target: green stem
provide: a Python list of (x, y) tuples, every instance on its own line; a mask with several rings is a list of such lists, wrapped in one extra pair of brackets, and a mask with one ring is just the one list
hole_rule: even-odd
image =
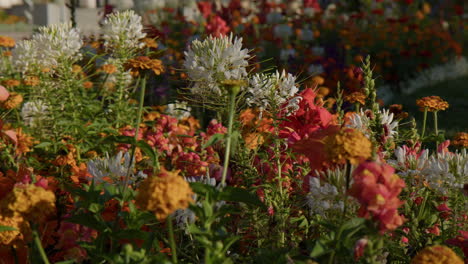
[(428, 108), (426, 107), (425, 106), (423, 120), (423, 125), (422, 129), (421, 138), (423, 138), (425, 133), (426, 125)]
[(45, 252), (41, 242), (38, 234), (36, 230), (34, 230), (33, 233), (34, 241), (37, 247), (39, 252), (42, 259), (45, 264), (50, 264), (50, 263)]
[(134, 143), (132, 147), (131, 157), (130, 158), (130, 162), (124, 182), (122, 193), (122, 194), (125, 199), (125, 193), (128, 183), (130, 175), (132, 165), (135, 154), (136, 149), (136, 145), (138, 141), (139, 126), (141, 122), (143, 109), (144, 99), (146, 87), (146, 78), (143, 78), (142, 83), (141, 92), (140, 90), (139, 106), (137, 116), (137, 120), (135, 130)]
[(227, 175), (230, 156), (231, 149), (232, 135), (232, 130), (234, 118), (235, 105), (235, 101), (236, 93), (232, 92), (230, 92), (230, 99), (229, 112), (228, 129), (226, 143), (225, 155), (224, 160), (222, 178), (221, 182), (221, 186), (225, 186), (225, 183)]
[(438, 134), (438, 119), (437, 115), (438, 111), (434, 111), (434, 126), (436, 137)]
[(175, 243), (173, 225), (172, 216), (168, 216), (167, 218), (167, 222), (169, 234), (169, 240), (171, 249), (172, 261), (172, 262), (176, 264), (177, 262), (177, 256), (176, 245)]

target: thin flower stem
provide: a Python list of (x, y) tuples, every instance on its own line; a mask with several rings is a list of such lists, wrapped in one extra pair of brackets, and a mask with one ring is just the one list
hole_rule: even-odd
[(228, 132), (226, 142), (225, 156), (224, 158), (223, 171), (222, 175), (221, 186), (225, 186), (226, 179), (228, 170), (230, 155), (231, 150), (232, 134), (232, 130), (234, 117), (235, 105), (235, 98), (236, 94), (234, 92), (230, 92), (230, 98), (229, 113), (228, 128)]
[(136, 149), (136, 145), (138, 141), (139, 125), (141, 122), (143, 109), (144, 99), (146, 87), (146, 78), (143, 77), (142, 81), (142, 85), (140, 93), (139, 103), (139, 107), (138, 109), (136, 126), (135, 130), (134, 143), (132, 147), (131, 155), (130, 159), (130, 163), (127, 169), (127, 173), (125, 178), (123, 187), (122, 192), (123, 197), (125, 198), (125, 193), (128, 183), (130, 175), (132, 165), (135, 154)]
[(50, 263), (45, 252), (41, 242), (38, 234), (36, 230), (34, 230), (33, 233), (34, 241), (37, 247), (39, 252), (42, 259), (45, 264), (50, 264)]
[(434, 126), (436, 137), (438, 134), (438, 117), (437, 115), (438, 111), (434, 111)]
[(173, 222), (172, 216), (168, 216), (167, 218), (167, 222), (169, 234), (169, 240), (171, 249), (172, 261), (175, 264), (177, 264), (177, 253), (175, 241), (174, 237)]
[(423, 138), (425, 133), (426, 126), (427, 116), (428, 109), (429, 108), (425, 107), (424, 112), (423, 121), (423, 125), (422, 129), (421, 138)]

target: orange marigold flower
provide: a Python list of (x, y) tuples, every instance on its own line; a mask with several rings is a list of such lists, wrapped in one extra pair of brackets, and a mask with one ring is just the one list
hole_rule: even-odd
[(354, 92), (344, 97), (344, 100), (351, 103), (358, 103), (362, 105), (366, 104), (365, 103), (366, 96), (364, 93), (360, 92)]
[(432, 263), (445, 264), (463, 264), (464, 262), (453, 250), (448, 247), (440, 245), (435, 246), (427, 247), (422, 250), (411, 260), (411, 264), (428, 264)]
[(394, 115), (396, 119), (404, 119), (408, 117), (409, 115), (408, 113), (403, 111), (403, 106), (400, 104), (393, 104), (389, 106), (389, 111), (394, 114)]
[(145, 46), (149, 48), (154, 48), (155, 50), (158, 46), (157, 42), (154, 39), (150, 38), (145, 38), (141, 40), (143, 41), (142, 42), (146, 45)]
[(24, 221), (23, 217), (19, 215), (15, 215), (9, 216), (0, 215), (0, 226), (6, 226), (11, 227), (17, 230), (5, 231), (0, 232), (0, 245), (10, 245), (14, 244), (14, 242), (23, 240), (24, 238), (29, 236), (30, 228), (28, 222)]
[(93, 87), (93, 82), (89, 81), (85, 81), (87, 82), (83, 82), (83, 86), (85, 89), (89, 89)]
[(37, 86), (40, 82), (39, 77), (35, 76), (27, 76), (23, 81), (24, 85), (29, 86)]
[(134, 59), (129, 59), (124, 65), (125, 68), (131, 70), (131, 74), (135, 77), (139, 75), (141, 70), (152, 70), (156, 75), (160, 75), (163, 71), (164, 73), (164, 68), (162, 64), (162, 61), (157, 59), (152, 59), (146, 56), (140, 56)]
[(3, 83), (5, 86), (10, 88), (15, 87), (20, 85), (20, 81), (19, 80), (11, 79), (6, 79), (8, 80), (4, 80)]
[(312, 83), (314, 83), (314, 85), (318, 86), (323, 85), (325, 81), (323, 77), (319, 76), (316, 76), (312, 78)]
[(6, 197), (0, 201), (0, 209), (3, 215), (11, 216), (20, 215), (29, 221), (39, 221), (43, 220), (48, 216), (55, 212), (55, 196), (53, 192), (37, 186), (29, 184), (30, 185), (23, 185), (15, 186), (11, 192)]
[(11, 57), (12, 56), (12, 52), (8, 50), (7, 51), (3, 51), (2, 54), (4, 57)]
[(82, 67), (79, 65), (76, 64), (72, 65), (72, 72), (75, 73), (81, 73), (82, 71)]
[(446, 110), (449, 106), (448, 102), (445, 101), (438, 96), (427, 96), (429, 97), (424, 97), (420, 99), (416, 100), (416, 105), (420, 107), (420, 111), (425, 111), (426, 107), (428, 112), (433, 112), (442, 110)]
[(115, 65), (111, 64), (106, 64), (101, 67), (101, 70), (107, 74), (112, 74), (116, 72), (117, 71), (117, 67)]
[(16, 143), (16, 149), (15, 151), (16, 155), (21, 155), (23, 154), (31, 151), (31, 148), (34, 144), (34, 138), (31, 136), (25, 133), (23, 133), (22, 128), (17, 128), (16, 131), (17, 142)]
[(372, 144), (368, 138), (364, 134), (357, 130), (349, 128), (344, 128), (346, 129), (341, 129), (338, 133), (327, 136), (324, 141), (325, 151), (328, 159), (335, 163), (343, 163), (348, 161), (352, 164), (356, 164), (371, 157), (372, 149)]
[(452, 145), (465, 148), (468, 148), (468, 133), (464, 132), (460, 132), (456, 134), (452, 142)]
[(189, 203), (193, 202), (192, 196), (193, 192), (188, 183), (182, 177), (178, 175), (178, 172), (171, 172), (163, 170), (158, 176), (145, 179), (140, 185), (138, 194), (134, 203), (141, 208), (148, 211), (154, 212), (158, 220), (164, 220), (169, 215), (178, 209), (184, 209), (188, 207)]
[(0, 36), (0, 47), (13, 48), (15, 45), (15, 40), (13, 38), (6, 36)]
[(23, 98), (22, 95), (15, 92), (11, 92), (10, 95), (7, 100), (1, 103), (1, 107), (5, 109), (13, 109), (17, 107), (23, 102)]

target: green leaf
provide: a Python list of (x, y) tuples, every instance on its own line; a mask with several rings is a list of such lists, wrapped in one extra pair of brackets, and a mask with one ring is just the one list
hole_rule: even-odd
[(17, 231), (17, 229), (13, 227), (5, 226), (0, 226), (0, 232), (7, 231)]
[(88, 208), (90, 212), (96, 213), (100, 212), (101, 208), (102, 210), (102, 205), (101, 205), (97, 203), (91, 203)]
[(208, 141), (204, 144), (202, 145), (202, 149), (204, 149), (214, 144), (225, 137), (225, 135), (223, 134), (217, 133), (213, 135), (212, 135)]
[(152, 162), (152, 164), (154, 164), (159, 161), (158, 160), (157, 154), (153, 148), (146, 142), (142, 140), (141, 140), (137, 142), (137, 147), (141, 147), (140, 148), (145, 154), (149, 156)]
[(204, 196), (207, 194), (212, 194), (216, 192), (216, 188), (210, 185), (199, 182), (192, 182), (190, 183), (189, 183), (192, 190), (196, 193), (200, 195)]
[(94, 216), (87, 214), (76, 214), (78, 215), (74, 215), (66, 220), (66, 222), (74, 223), (78, 224), (95, 229), (98, 231), (102, 231), (106, 229), (107, 227), (104, 223), (97, 220)]
[(257, 195), (255, 195), (251, 193), (244, 189), (227, 186), (222, 190), (218, 199), (233, 202), (241, 202), (250, 205), (261, 207), (261, 208), (266, 210), (266, 206), (260, 200)]
[(317, 240), (314, 245), (310, 253), (310, 257), (315, 258), (323, 255), (330, 251), (325, 244), (323, 244), (321, 240)]

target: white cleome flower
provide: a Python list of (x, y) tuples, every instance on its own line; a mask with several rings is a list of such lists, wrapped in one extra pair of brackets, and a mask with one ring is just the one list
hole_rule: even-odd
[(142, 20), (141, 16), (137, 15), (133, 10), (126, 10), (128, 11), (114, 13), (107, 16), (104, 22), (104, 36), (103, 36), (105, 48), (109, 50), (111, 49), (115, 49), (115, 52), (122, 51), (127, 51), (132, 50), (143, 47), (144, 44), (139, 41), (146, 36), (146, 33), (143, 33), (143, 29)]
[[(130, 171), (132, 171), (134, 164), (134, 158), (132, 162), (131, 160), (129, 151), (125, 153), (120, 152), (113, 157), (109, 157), (108, 153), (104, 158), (98, 158), (87, 162), (88, 171), (93, 177), (94, 183), (105, 183), (109, 181), (109, 180), (113, 183), (119, 183), (124, 181), (128, 172), (130, 166)], [(136, 177), (144, 178), (145, 176), (143, 173), (139, 172), (136, 176), (131, 174), (127, 183), (130, 184), (134, 182)]]
[[(346, 126), (356, 129), (360, 130), (362, 132), (368, 137), (370, 136), (370, 128), (371, 120), (365, 113), (361, 108), (361, 111), (352, 115), (350, 119), (350, 123)], [(392, 140), (397, 134), (396, 128), (398, 127), (398, 121), (393, 119), (394, 115), (388, 110), (383, 109), (379, 110), (381, 118), (382, 118), (381, 123), (385, 130), (386, 136)]]
[(180, 101), (176, 100), (175, 103), (168, 104), (166, 109), (166, 113), (171, 116), (173, 116), (180, 120), (190, 117), (191, 115), (190, 110), (191, 112), (191, 107), (188, 107), (188, 103), (184, 101)]
[(423, 150), (417, 155), (413, 153), (408, 153), (407, 149), (404, 145), (404, 147), (397, 147), (394, 152), (396, 160), (391, 159), (387, 160), (388, 164), (392, 165), (398, 172), (398, 176), (399, 175), (406, 180), (412, 182), (412, 185), (416, 185), (417, 181), (421, 183), (415, 176), (421, 175), (422, 171), (427, 167), (429, 158), (429, 150)]
[(191, 43), (188, 51), (184, 52), (185, 56), (184, 66), (190, 79), (195, 83), (192, 89), (192, 93), (200, 95), (207, 95), (218, 96), (222, 95), (222, 91), (219, 85), (220, 82), (226, 80), (243, 80), (247, 75), (246, 67), (250, 57), (247, 49), (242, 49), (242, 38), (233, 38), (232, 33), (230, 36), (216, 37), (210, 36), (203, 41), (195, 40)]
[(329, 211), (342, 211), (344, 207), (344, 203), (340, 197), (338, 190), (335, 186), (328, 183), (321, 184), (320, 178), (316, 177), (311, 177), (309, 181), (310, 186), (310, 190), (307, 196), (307, 204), (309, 207), (311, 215), (316, 214), (320, 215), (323, 217), (325, 217)]
[(31, 40), (20, 41), (13, 51), (13, 58), (16, 66), (24, 72), (45, 67), (52, 68), (65, 62), (72, 63), (81, 59), (80, 49), (82, 48), (83, 44), (79, 31), (71, 26), (71, 23), (63, 23), (39, 28), (39, 32), (33, 35)]
[(35, 100), (37, 101), (30, 101), (25, 103), (22, 108), (21, 112), (21, 116), (23, 120), (25, 125), (32, 127), (37, 127), (42, 121), (47, 120), (48, 114), (48, 107), (44, 102), (40, 100)]
[(457, 189), (463, 189), (464, 184), (468, 181), (468, 156), (465, 148), (461, 153), (437, 153), (431, 156), (426, 167), (422, 172), (425, 179), (431, 188), (436, 190), (444, 195), (447, 195)]
[(289, 99), (293, 98), (295, 100), (290, 100), (291, 105), (287, 107), (293, 109), (300, 102), (300, 97), (294, 97), (299, 90), (295, 83), (296, 77), (289, 73), (287, 73), (283, 70), (280, 75), (278, 71), (274, 74), (255, 74), (249, 81), (249, 86), (247, 90), (251, 95), (247, 97), (246, 101), (249, 106), (255, 106), (262, 110), (266, 110), (272, 107), (279, 107)]

